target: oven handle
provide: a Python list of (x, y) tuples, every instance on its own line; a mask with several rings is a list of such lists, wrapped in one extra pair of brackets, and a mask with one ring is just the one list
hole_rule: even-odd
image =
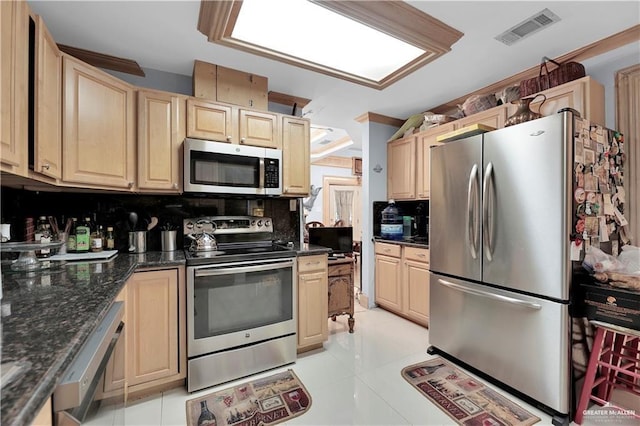
[[(287, 268), (288, 267), (292, 267), (294, 263), (291, 259), (290, 261), (274, 263), (265, 263), (252, 266), (232, 266), (235, 265), (242, 265), (247, 263), (241, 263), (222, 265), (208, 265), (206, 268), (196, 269), (194, 273), (195, 277), (201, 277), (223, 275), (231, 273), (242, 273), (264, 271)], [(226, 267), (220, 267), (222, 266), (228, 266)]]

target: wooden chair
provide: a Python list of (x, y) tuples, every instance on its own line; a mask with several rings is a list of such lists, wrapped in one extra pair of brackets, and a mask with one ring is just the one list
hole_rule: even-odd
[(304, 243), (308, 243), (309, 241), (309, 235), (308, 230), (309, 228), (313, 228), (324, 227), (324, 223), (317, 221), (312, 221), (305, 224), (303, 235), (303, 239)]
[(333, 226), (336, 227), (341, 227), (345, 226), (344, 223), (345, 222), (341, 219), (340, 219), (336, 221)]

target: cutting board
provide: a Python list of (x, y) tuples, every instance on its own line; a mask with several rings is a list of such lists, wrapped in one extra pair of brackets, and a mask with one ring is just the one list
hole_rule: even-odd
[(481, 124), (473, 124), (454, 131), (443, 134), (436, 137), (436, 142), (448, 142), (472, 136), (490, 131), (497, 130), (490, 126), (485, 125)]
[(81, 260), (105, 260), (114, 256), (119, 252), (116, 250), (107, 250), (99, 252), (76, 253), (58, 254), (54, 255), (49, 258), (51, 260), (80, 261)]

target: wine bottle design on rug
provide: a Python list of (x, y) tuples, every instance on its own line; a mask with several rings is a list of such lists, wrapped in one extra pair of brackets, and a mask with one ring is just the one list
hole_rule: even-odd
[(459, 424), (467, 426), (528, 426), (538, 422), (539, 418), (482, 383), (440, 357), (406, 367), (401, 372), (402, 377)]
[[(230, 425), (237, 426), (246, 426), (259, 424), (274, 425), (298, 416), (306, 412), (311, 407), (311, 397), (302, 383), (292, 369), (266, 377), (246, 382), (220, 390), (211, 393), (202, 397), (186, 401), (187, 426), (209, 425), (222, 426)], [(208, 421), (212, 423), (200, 423)]]

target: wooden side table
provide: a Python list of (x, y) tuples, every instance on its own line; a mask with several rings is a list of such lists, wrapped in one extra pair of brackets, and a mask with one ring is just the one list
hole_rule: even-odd
[(328, 315), (334, 322), (337, 315), (349, 315), (348, 323), (349, 327), (349, 333), (353, 333), (355, 320), (353, 316), (354, 314), (354, 292), (353, 288), (354, 272), (354, 258), (348, 257), (344, 258), (329, 260), (328, 265)]

